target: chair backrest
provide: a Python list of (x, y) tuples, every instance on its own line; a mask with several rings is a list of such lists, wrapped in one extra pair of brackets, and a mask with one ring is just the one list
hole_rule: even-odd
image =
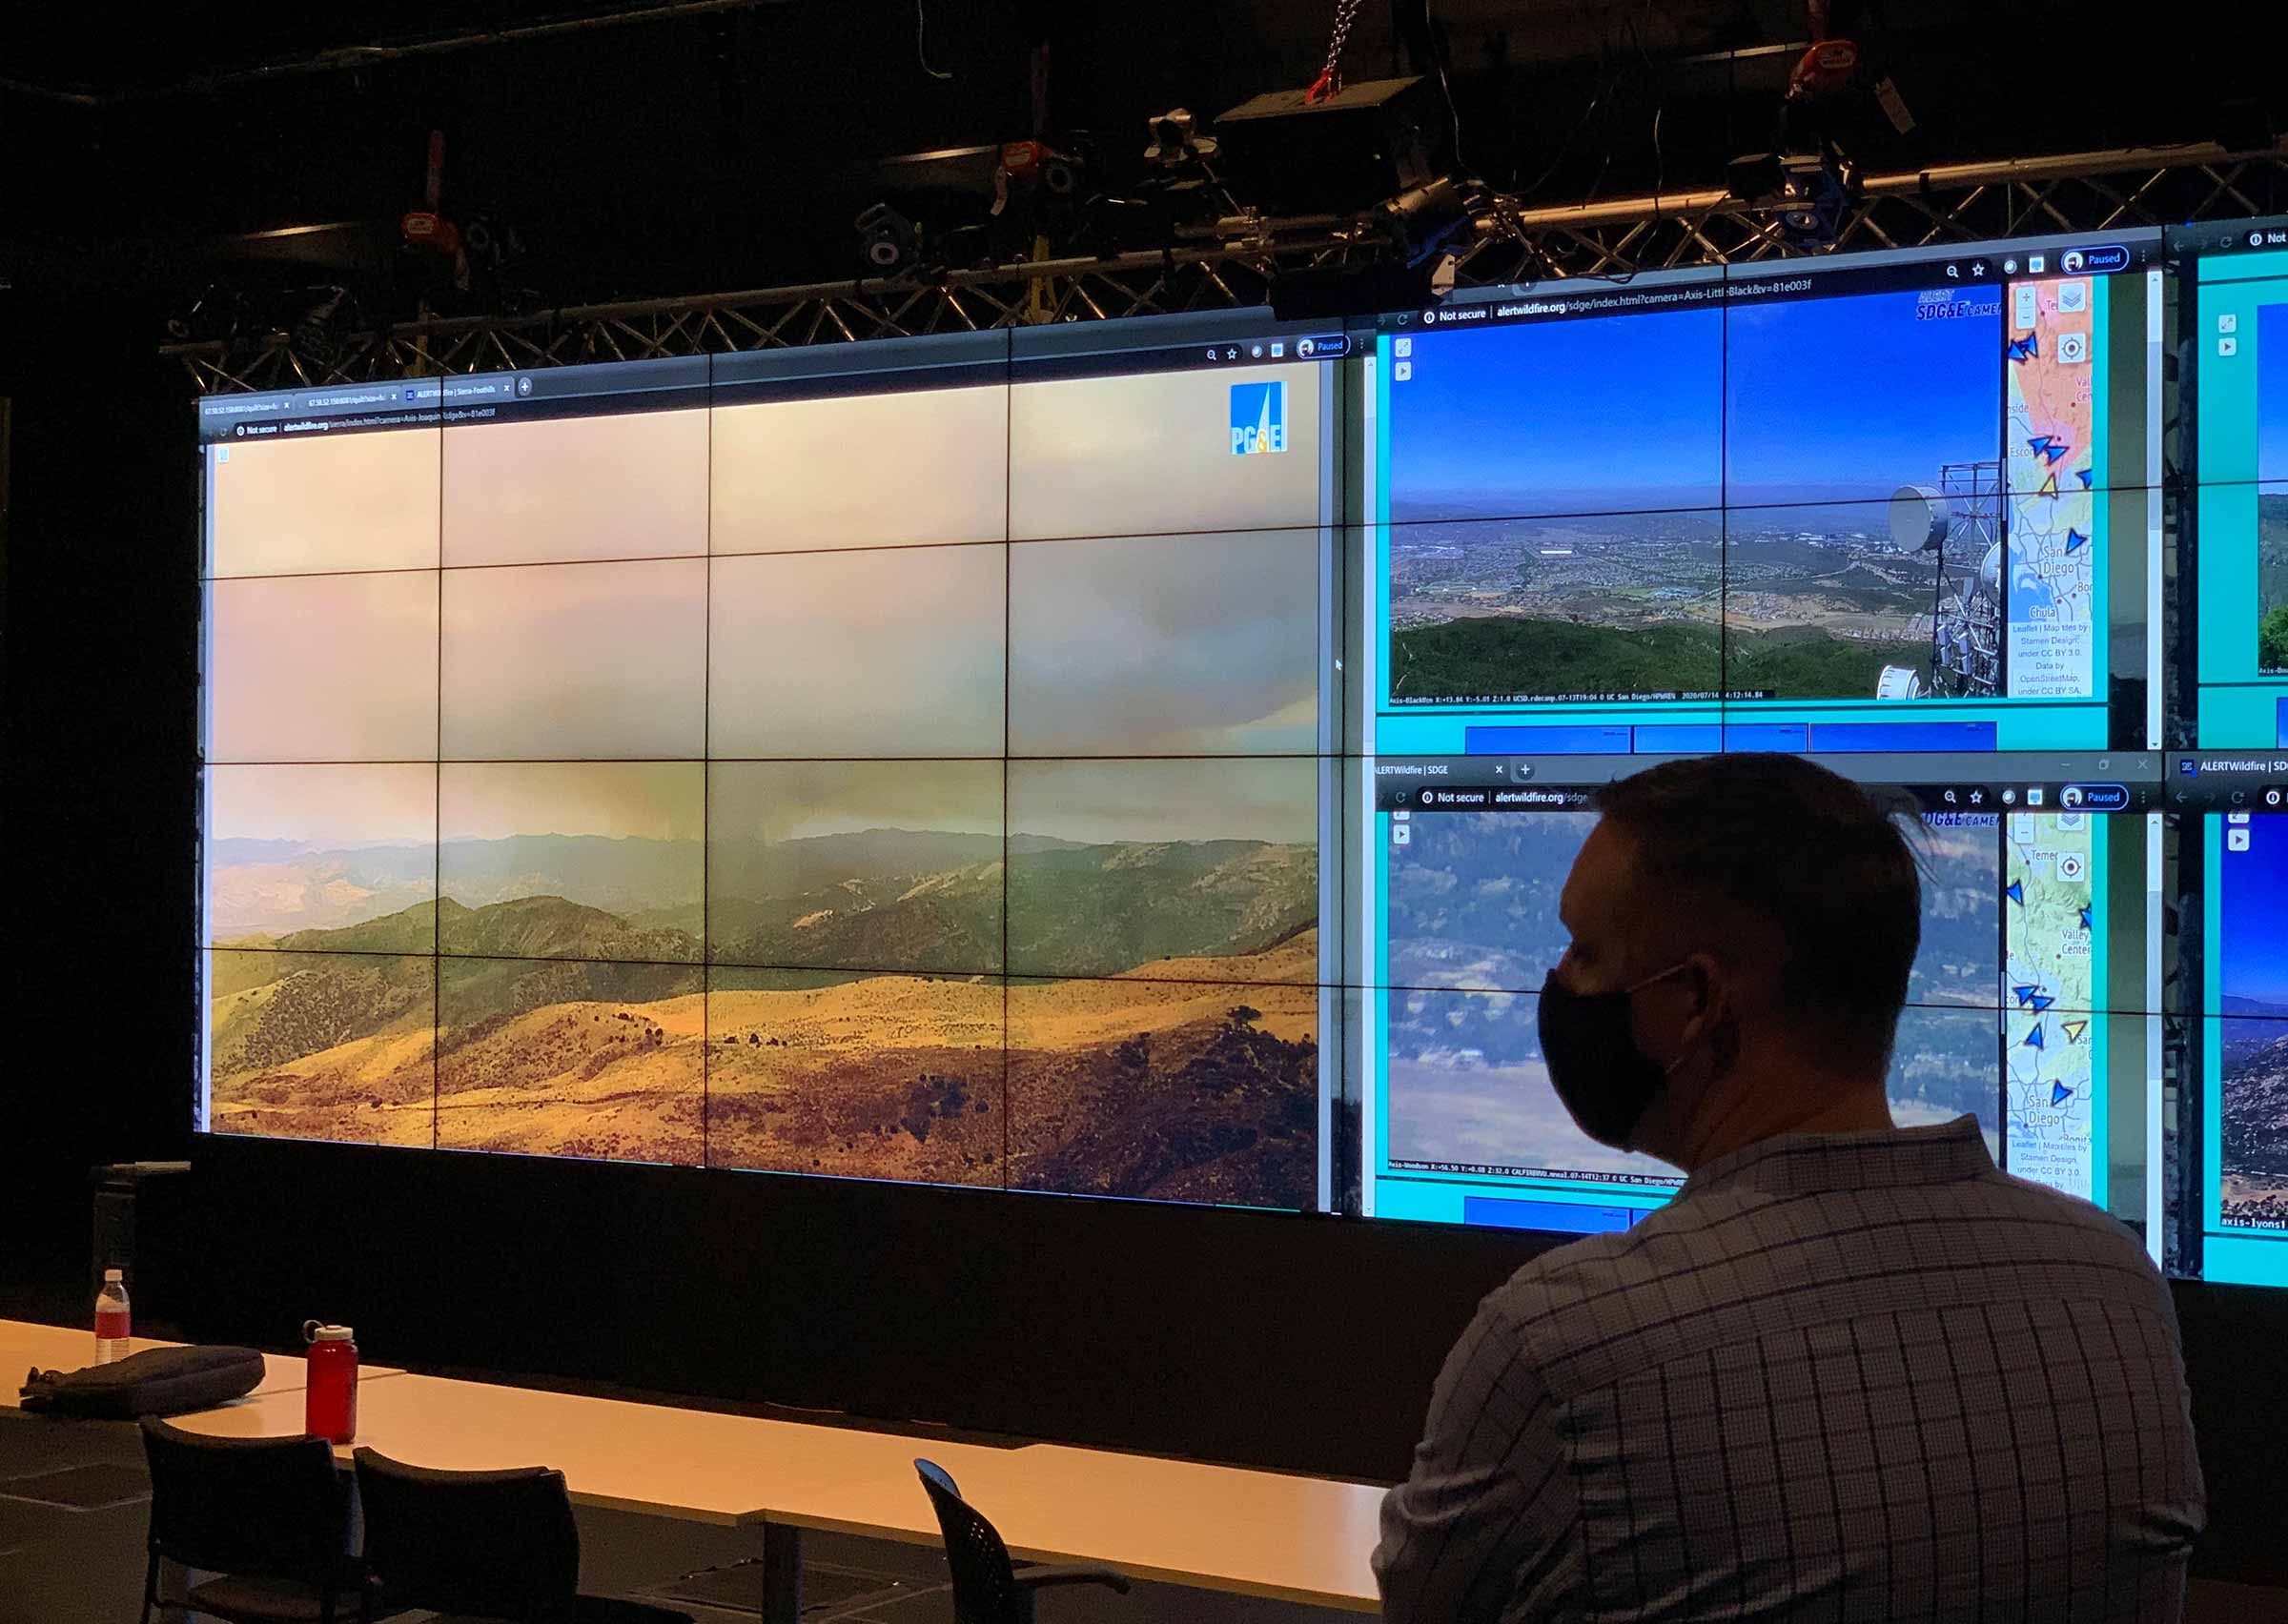
[(555, 1624), (575, 1615), (580, 1556), (579, 1539), (563, 1475), (543, 1466), (493, 1472), (445, 1472), (408, 1466), (362, 1447), (354, 1453), (364, 1525), (364, 1558), (374, 1592), (387, 1606)]
[(149, 1549), (184, 1566), (228, 1573), (290, 1578), (330, 1588), (339, 1580), (348, 1542), (348, 1499), (329, 1444), (321, 1438), (234, 1439), (188, 1433), (152, 1416), (140, 1421), (152, 1483)]
[(956, 1624), (1016, 1624), (1026, 1616), (1025, 1597), (1014, 1577), (1013, 1565), (1004, 1542), (990, 1521), (963, 1499), (953, 1479), (941, 1466), (922, 1458), (914, 1464), (938, 1517), (950, 1571)]

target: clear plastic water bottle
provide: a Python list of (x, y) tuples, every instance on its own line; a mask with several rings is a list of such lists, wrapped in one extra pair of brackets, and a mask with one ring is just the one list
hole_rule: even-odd
[(123, 1271), (115, 1267), (104, 1270), (104, 1283), (94, 1305), (95, 1363), (106, 1364), (126, 1357), (130, 1350), (131, 1320), (128, 1295), (123, 1284)]

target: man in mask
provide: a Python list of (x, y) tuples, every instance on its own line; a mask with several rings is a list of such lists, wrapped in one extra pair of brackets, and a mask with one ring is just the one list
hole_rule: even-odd
[(1920, 932), (1916, 862), (1898, 822), (1853, 784), (1796, 757), (1733, 755), (1654, 767), (1609, 788), (1560, 901), (1571, 943), (1540, 999), (1543, 1051), (1554, 1088), (1589, 1137), (1669, 1161), (1689, 1175), (1672, 1202), (1629, 1229), (1545, 1252), (1485, 1299), (1440, 1372), (1410, 1478), (1387, 1496), (1376, 1563), (1387, 1618), (1405, 1624), (1589, 1619), (2176, 1620), (2204, 1502), (2170, 1295), (2134, 1236), (2095, 1208), (1997, 1171), (1974, 1118), (1902, 1130), (1890, 1121), (1884, 1081)]

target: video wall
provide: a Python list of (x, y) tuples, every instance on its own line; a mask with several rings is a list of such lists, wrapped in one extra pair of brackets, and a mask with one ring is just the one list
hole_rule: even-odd
[(209, 1130), (1300, 1208), (1326, 1201), (1319, 846), (1332, 745), (1335, 364), (1287, 355), (1288, 335), (1244, 316), (549, 371), (207, 400), (204, 1125)]
[(2288, 653), (2271, 660), (2274, 559), (2271, 346), (2288, 353), (2288, 229), (2254, 221), (2192, 233), (2108, 233), (1461, 292), (1431, 308), (1310, 327), (1243, 312), (205, 399), (204, 1129), (1590, 1231), (1625, 1228), (1674, 1192), (1674, 1170), (1591, 1145), (1566, 1120), (1542, 1067), (1534, 1002), (1565, 940), (1554, 904), (1603, 783), (1654, 762), (1726, 749), (1802, 752), (1921, 812), (1926, 918), (1889, 1085), (1900, 1122), (1975, 1117), (2006, 1167), (2108, 1207), (2187, 1271), (2288, 1283), (2288, 1141), (2268, 1090), (2288, 1086), (2288, 897), (2262, 842), (2288, 791)]
[(1725, 749), (1803, 752), (1923, 815), (1924, 935), (1890, 1066), (1891, 1112), (1903, 1124), (1975, 1116), (1999, 1162), (2144, 1222), (2160, 1066), (2158, 666), (2148, 636), (2161, 594), (2161, 237), (2153, 232), (2097, 239), (2044, 239), (1477, 292), (1377, 321), (1363, 481), (1379, 592), (1359, 633), (1374, 662), (1360, 936), (1380, 944), (1365, 1049), (1362, 1208), (1378, 1214), (1586, 1233), (1626, 1228), (1673, 1192), (1675, 1171), (1587, 1142), (1549, 1089), (1536, 1033), (1539, 988), (1566, 943), (1554, 904), (1605, 782), (1656, 761)]

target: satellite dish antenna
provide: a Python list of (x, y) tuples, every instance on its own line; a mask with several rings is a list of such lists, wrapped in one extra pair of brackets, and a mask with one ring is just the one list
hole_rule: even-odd
[(1910, 483), (1899, 488), (1889, 501), (1889, 524), (1893, 545), (1899, 552), (1941, 551), (1950, 532), (1952, 518), (1949, 498), (1934, 487)]
[(1874, 697), (1879, 700), (1913, 700), (1925, 697), (1926, 692), (1919, 675), (1911, 668), (1887, 665), (1881, 670)]

